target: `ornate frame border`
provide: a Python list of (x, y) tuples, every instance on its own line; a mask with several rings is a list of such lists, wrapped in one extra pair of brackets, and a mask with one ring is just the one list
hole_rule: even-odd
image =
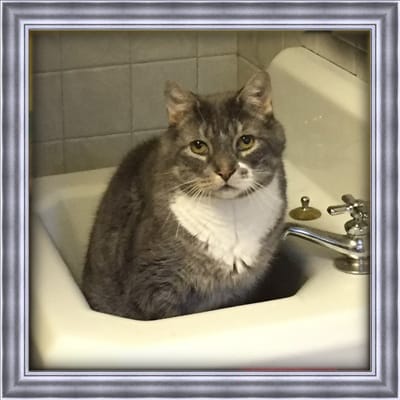
[[(3, 0), (1, 4), (2, 36), (2, 102), (1, 169), (2, 173), (0, 207), (1, 212), (2, 326), (2, 398), (31, 398), (54, 397), (58, 398), (91, 397), (116, 398), (142, 397), (173, 398), (203, 397), (226, 398), (238, 397), (265, 398), (335, 398), (346, 397), (369, 398), (398, 398), (399, 361), (398, 344), (398, 290), (399, 284), (398, 261), (398, 229), (399, 221), (398, 204), (398, 65), (399, 5), (397, 1), (280, 1), (196, 1), (72, 0), (58, 2), (45, 0)], [(30, 371), (28, 364), (29, 342), (29, 299), (28, 295), (29, 263), (28, 241), (29, 221), (27, 106), (28, 92), (28, 44), (29, 30), (44, 29), (128, 29), (208, 29), (369, 29), (371, 33), (371, 222), (371, 370), (366, 372), (293, 372), (177, 371), (88, 372)]]

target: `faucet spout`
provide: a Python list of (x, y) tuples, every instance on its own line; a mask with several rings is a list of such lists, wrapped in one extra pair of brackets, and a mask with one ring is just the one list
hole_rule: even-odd
[(283, 241), (290, 235), (302, 238), (306, 240), (331, 249), (346, 256), (357, 260), (361, 258), (365, 258), (369, 256), (368, 241), (365, 237), (354, 237), (347, 235), (343, 235), (325, 231), (318, 229), (291, 223), (287, 223), (283, 233)]
[(341, 197), (345, 204), (337, 206), (330, 206), (327, 210), (330, 215), (338, 215), (348, 211), (351, 215), (352, 219), (346, 222), (344, 227), (347, 235), (338, 234), (302, 225), (298, 225), (291, 223), (286, 224), (283, 234), (283, 240), (290, 235), (296, 236), (333, 250), (344, 255), (346, 257), (335, 258), (335, 264), (337, 268), (347, 273), (356, 274), (368, 274), (370, 269), (369, 244), (368, 203), (362, 200), (357, 200), (351, 194), (346, 194)]

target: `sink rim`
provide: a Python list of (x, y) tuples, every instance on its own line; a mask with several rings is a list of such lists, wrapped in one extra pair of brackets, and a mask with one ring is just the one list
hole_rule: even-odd
[[(237, 336), (250, 335), (256, 330), (266, 341), (270, 337), (285, 336), (290, 325), (290, 330), (296, 329), (299, 335), (317, 335), (323, 332), (328, 318), (328, 322), (357, 319), (365, 311), (369, 312), (369, 306), (360, 300), (359, 294), (369, 286), (369, 278), (353, 277), (336, 270), (333, 265), (333, 258), (327, 254), (322, 255), (306, 254), (309, 261), (309, 278), (293, 296), (279, 299), (153, 321), (139, 321), (108, 315), (91, 310), (67, 266), (54, 246), (41, 220), (40, 213), (51, 203), (48, 198), (44, 201), (34, 200), (33, 234), (43, 251), (33, 253), (32, 272), (33, 283), (31, 292), (34, 307), (40, 306), (41, 310), (32, 311), (35, 319), (32, 332), (35, 339), (44, 328), (39, 325), (45, 323), (49, 329), (46, 347), (42, 344), (39, 348), (47, 356), (47, 365), (56, 365), (55, 355), (63, 352), (64, 346), (91, 345), (96, 330), (96, 340), (106, 346), (113, 348), (117, 353), (123, 351), (118, 343), (122, 343), (129, 348), (129, 352), (142, 352), (145, 347), (148, 351), (158, 343), (167, 346), (177, 346), (177, 342), (195, 341), (204, 353), (209, 353), (205, 342), (212, 340), (224, 347), (224, 338)], [(51, 278), (52, 273), (63, 279), (63, 302), (70, 306), (61, 316), (57, 311), (60, 288), (55, 289), (53, 283), (58, 277)], [(334, 285), (323, 290), (321, 288), (326, 280), (339, 283), (347, 298), (346, 312), (343, 311), (343, 301), (336, 301), (338, 296)], [(367, 332), (361, 333), (355, 330), (346, 339), (346, 343), (365, 342)], [(82, 175), (93, 183), (92, 176), (98, 172), (86, 171), (82, 173), (64, 174), (64, 181)], [(60, 177), (38, 178), (44, 186), (59, 181)], [(47, 291), (34, 290), (38, 284), (47, 284)], [(50, 257), (59, 267), (50, 266), (46, 257)], [(299, 351), (306, 351), (300, 342), (295, 348)], [(296, 238), (287, 238), (296, 247)], [(103, 169), (103, 174), (111, 173), (113, 169)], [(201, 359), (205, 355), (198, 352), (196, 358)], [(265, 320), (260, 320), (260, 315), (269, 315)], [(325, 267), (320, 266), (322, 259), (326, 263)], [(182, 354), (180, 363), (186, 362)], [(328, 339), (325, 344), (332, 345)], [(71, 187), (66, 191), (71, 194)], [(318, 297), (318, 304), (313, 300)], [(79, 327), (75, 328), (78, 320)], [(216, 351), (225, 352), (221, 349)]]

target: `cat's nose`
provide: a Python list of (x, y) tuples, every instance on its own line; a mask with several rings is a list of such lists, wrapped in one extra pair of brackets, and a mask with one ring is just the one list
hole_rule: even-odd
[(236, 170), (236, 168), (221, 168), (221, 169), (216, 171), (216, 173), (220, 176), (227, 182), (232, 175), (233, 175)]

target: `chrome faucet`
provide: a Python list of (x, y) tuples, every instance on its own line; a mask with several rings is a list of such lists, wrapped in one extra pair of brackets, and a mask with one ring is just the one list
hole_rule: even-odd
[(327, 212), (333, 216), (349, 212), (352, 218), (345, 223), (345, 228), (346, 234), (342, 235), (292, 223), (287, 223), (283, 235), (283, 239), (290, 235), (299, 237), (336, 251), (346, 256), (335, 259), (335, 263), (336, 267), (345, 272), (355, 274), (369, 274), (369, 236), (368, 213), (368, 203), (361, 200), (357, 200), (350, 194), (342, 195), (342, 199), (345, 204), (328, 207)]

